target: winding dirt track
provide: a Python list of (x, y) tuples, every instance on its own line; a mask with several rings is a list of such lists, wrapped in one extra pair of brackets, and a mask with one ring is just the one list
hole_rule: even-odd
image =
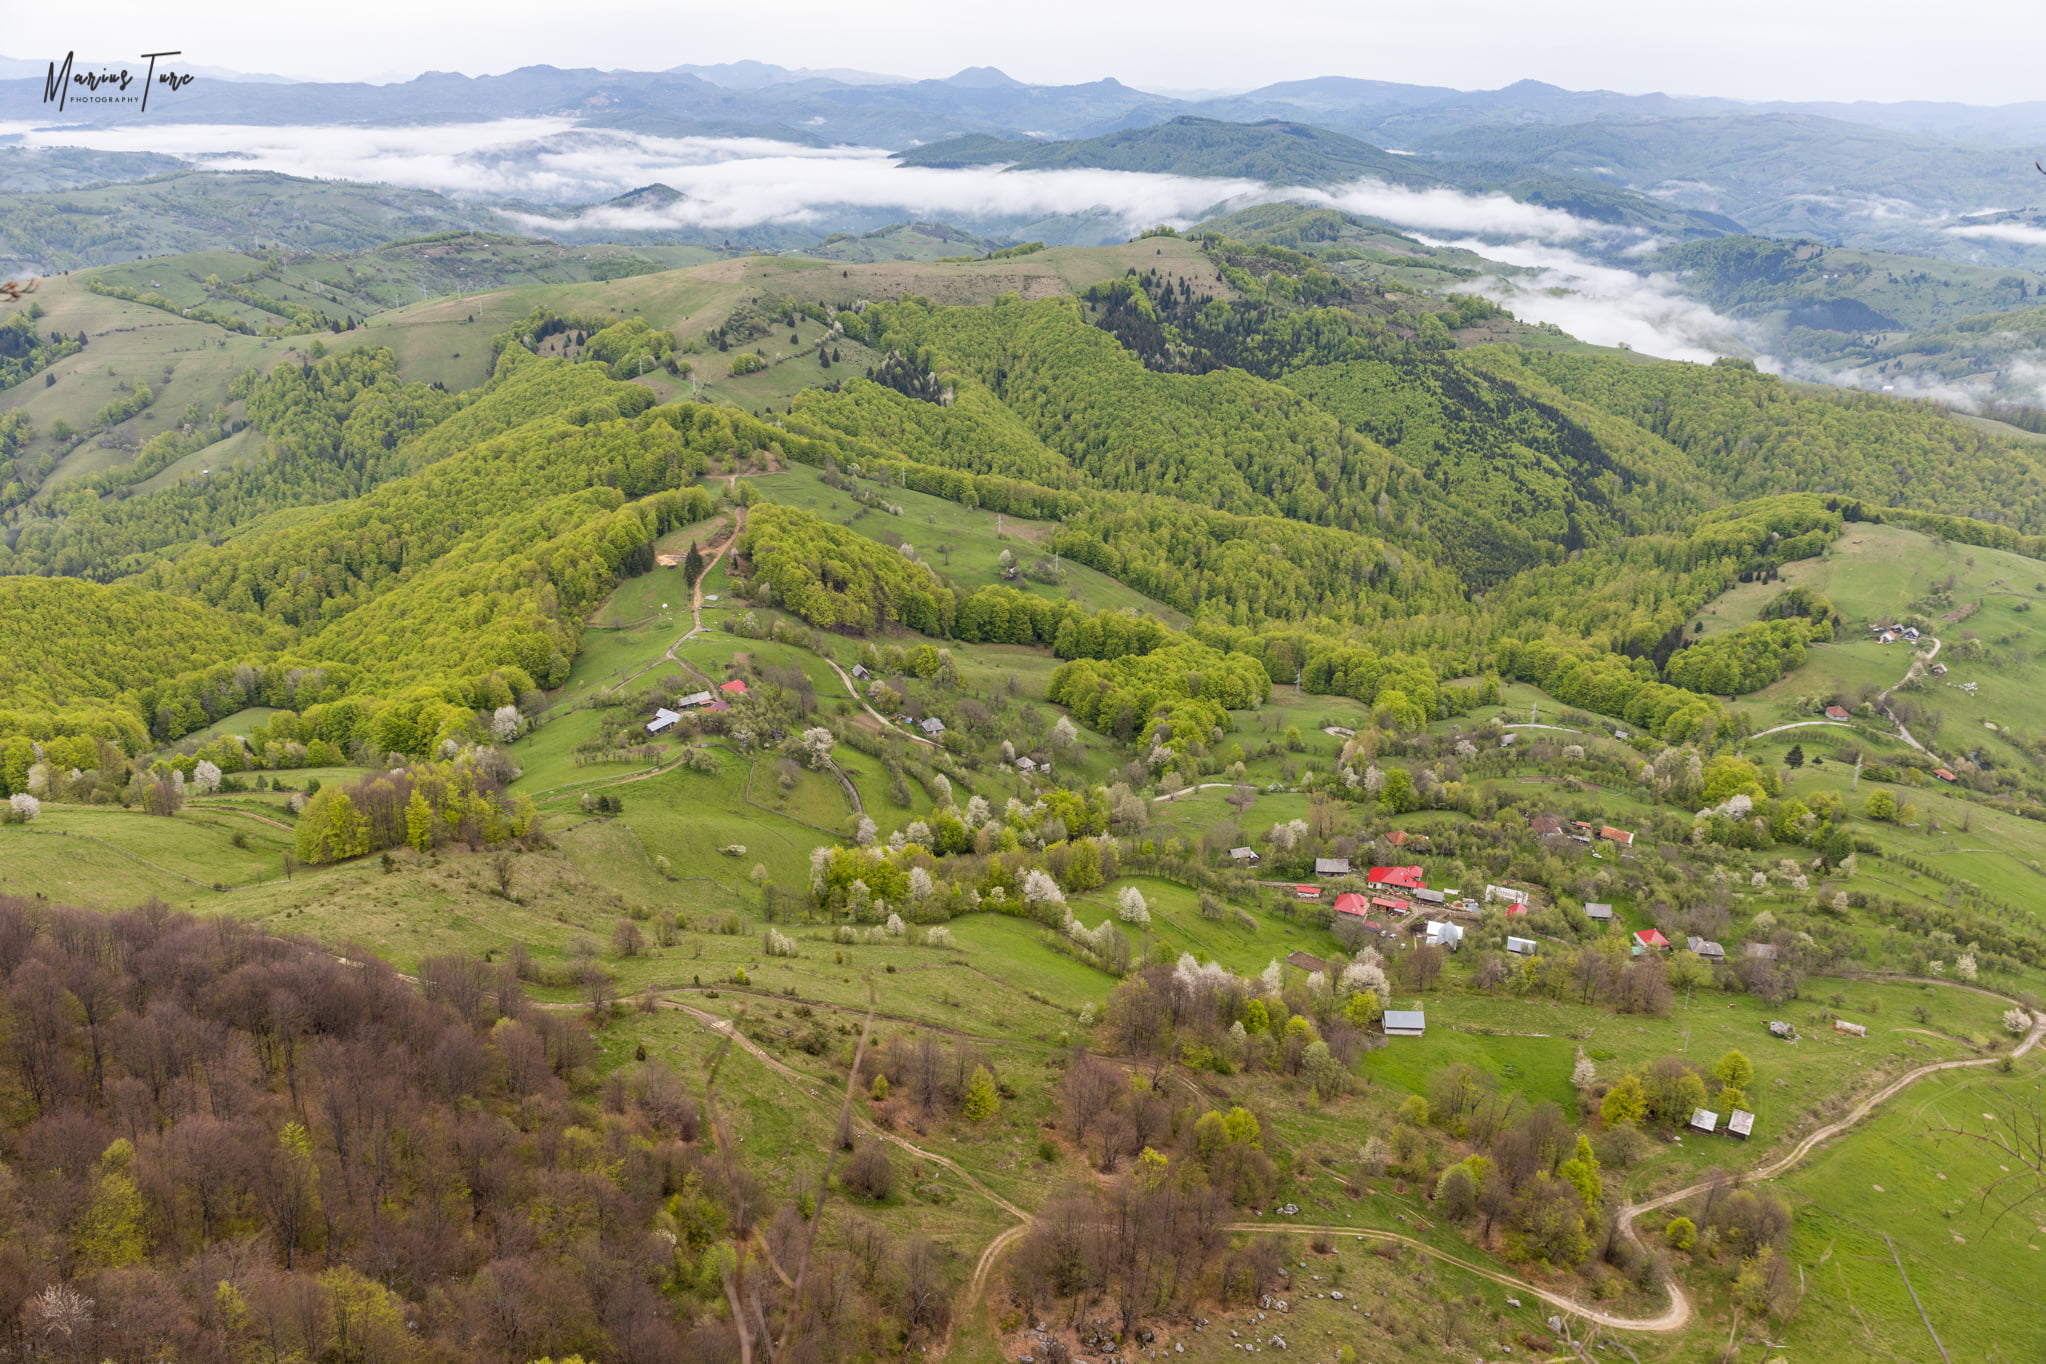
[(1673, 1280), (1665, 1284), (1671, 1299), (1670, 1306), (1658, 1317), (1641, 1319), (1619, 1317), (1588, 1307), (1561, 1293), (1549, 1290), (1483, 1265), (1446, 1252), (1408, 1235), (1381, 1230), (1343, 1226), (1254, 1223), (1226, 1223), (1224, 1231), (1346, 1236), (1405, 1245), (1459, 1269), (1525, 1295), (1532, 1296), (1593, 1323), (1615, 1329), (1654, 1332), (1676, 1331), (1688, 1321), (1691, 1313), (1690, 1302)]
[[(1848, 1130), (1870, 1115), (1875, 1108), (1925, 1076), (1944, 1071), (1996, 1065), (1999, 1056), (1929, 1063), (1907, 1072), (1857, 1105), (1846, 1116), (1809, 1134), (1784, 1155), (1747, 1173), (1750, 1179), (1771, 1179), (1791, 1168), (1826, 1141)], [(1701, 1181), (1624, 1208), (1621, 1215), (1630, 1227), (1636, 1217), (1690, 1198), (1704, 1191), (1708, 1185)], [(2046, 1037), (2046, 1016), (2040, 1016), (2022, 1042), (2008, 1054), (2014, 1057), (2026, 1055)], [(1945, 985), (1999, 999), (2008, 998), (1993, 991), (1928, 978), (1887, 976), (1880, 979)]]
[(908, 733), (902, 730), (877, 711), (858, 690), (853, 681), (834, 659), (825, 655), (824, 660), (845, 686), (855, 701), (859, 703), (868, 714), (881, 724), (886, 732), (898, 735), (929, 747), (938, 748), (942, 746), (920, 735)]

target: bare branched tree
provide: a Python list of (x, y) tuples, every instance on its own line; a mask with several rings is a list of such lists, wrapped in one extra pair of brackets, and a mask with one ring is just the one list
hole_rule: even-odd
[[(724, 1182), (734, 1203), (731, 1226), (737, 1242), (723, 1277), (743, 1364), (771, 1364), (788, 1357), (791, 1340), (805, 1305), (805, 1289), (812, 1265), (814, 1245), (840, 1149), (835, 1142), (822, 1172), (805, 1228), (796, 1246), (784, 1245), (784, 1255), (778, 1259), (746, 1204), (751, 1186), (739, 1168), (736, 1146), (716, 1097), (717, 1081), (745, 1016), (743, 1007), (708, 1063), (704, 1110), (723, 1166)], [(839, 1119), (840, 1131), (849, 1127), (875, 1005), (875, 990), (869, 981), (869, 1009), (855, 1047)], [(770, 1325), (770, 1295), (781, 1298), (779, 1332)], [(796, 1260), (793, 1274), (780, 1261), (788, 1257)], [(785, 1296), (774, 1294), (775, 1282), (785, 1290)]]
[(2001, 1114), (1985, 1113), (1976, 1128), (1945, 1124), (1928, 1128), (1926, 1134), (1936, 1143), (1961, 1140), (1993, 1148), (2003, 1158), (1998, 1162), (2004, 1173), (1979, 1188), (1981, 1207), (1997, 1206), (1992, 1228), (2006, 1216), (2046, 1196), (2046, 1087), (2035, 1084), (2028, 1096), (2021, 1094), (2007, 1096)]

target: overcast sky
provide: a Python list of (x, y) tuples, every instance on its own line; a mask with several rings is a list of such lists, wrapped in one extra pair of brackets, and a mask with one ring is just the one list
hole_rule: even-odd
[(180, 48), (191, 63), (320, 79), (371, 79), (435, 69), (485, 75), (531, 64), (649, 70), (751, 58), (791, 66), (847, 66), (917, 77), (945, 76), (967, 65), (996, 65), (1022, 81), (1064, 83), (1114, 77), (1148, 89), (1247, 89), (1275, 81), (1329, 74), (1485, 89), (1532, 77), (1569, 88), (1718, 95), (1757, 99), (1929, 99), (1998, 104), (2045, 98), (2046, 6), (2035, 0), (1723, 0), (1686, 6), (1627, 0), (1411, 0), (1396, 4), (1319, 0), (1271, 7), (1213, 0), (1044, 0), (1018, 5), (929, 4), (919, 0), (778, 0), (772, 5), (611, 0), (351, 0), (346, 4), (277, 5), (273, 0), (97, 0), (89, 7), (15, 4), (0, 39), (8, 56), (43, 61), (75, 48), (102, 56)]

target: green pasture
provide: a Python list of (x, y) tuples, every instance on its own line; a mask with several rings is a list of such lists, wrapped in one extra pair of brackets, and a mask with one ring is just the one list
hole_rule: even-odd
[(1935, 1138), (1932, 1129), (1952, 1126), (1991, 1134), (2008, 1125), (2014, 1103), (2027, 1103), (2041, 1080), (2038, 1063), (2028, 1059), (2012, 1077), (1981, 1069), (1946, 1073), (1922, 1079), (1844, 1140), (1827, 1144), (1777, 1183), (1797, 1213), (1791, 1254), (1801, 1267), (1806, 1300), (1782, 1338), (1791, 1358), (1830, 1360), (1931, 1359), (1941, 1355), (1926, 1327), (1928, 1317), (1949, 1359), (2032, 1359), (2046, 1354), (2046, 1313), (2040, 1313), (2038, 1284), (2046, 1266), (2046, 1221), (2036, 1203), (1999, 1219), (1996, 1204), (1984, 1207), (1979, 1191), (2006, 1176), (2010, 1157), (1972, 1140)]
[[(1398, 960), (1389, 960), (1397, 1007), (1423, 1009), (1429, 1020), (1425, 1039), (1394, 1038), (1362, 1063), (1362, 1072), (1374, 1082), (1422, 1094), (1431, 1072), (1458, 1061), (1473, 1065), (1531, 1102), (1553, 1101), (1581, 1120), (1571, 1075), (1580, 1048), (1607, 1080), (1668, 1054), (1682, 1055), (1706, 1073), (1724, 1052), (1738, 1048), (1755, 1064), (1748, 1108), (1757, 1114), (1754, 1138), (1745, 1144), (1686, 1133), (1679, 1142), (1658, 1143), (1624, 1175), (1630, 1194), (1644, 1195), (1710, 1165), (1757, 1165), (1908, 1069), (1931, 1062), (1991, 1055), (1987, 1045), (2008, 1043), (1999, 1020), (2008, 1003), (1959, 988), (1810, 978), (1798, 998), (1773, 1007), (1752, 996), (1703, 989), (1681, 997), (1667, 1016), (1613, 1014), (1608, 1009), (1510, 994), (1487, 995), (1456, 986), (1416, 995), (1398, 985)], [(1821, 1016), (1821, 1010), (1869, 1029), (1862, 1039), (1838, 1034)], [(1769, 1036), (1767, 1023), (1779, 1019), (1794, 1024), (1800, 1040), (1787, 1042)]]
[(1151, 615), (1178, 629), (1188, 624), (1186, 616), (1085, 565), (1064, 562), (1065, 583), (1054, 587), (1022, 578), (1008, 582), (1000, 576), (999, 556), (1006, 549), (1026, 564), (1039, 555), (1037, 544), (1057, 528), (1051, 523), (1027, 521), (886, 484), (867, 484), (904, 511), (900, 517), (861, 508), (849, 496), (824, 482), (820, 471), (799, 464), (777, 474), (752, 477), (749, 481), (770, 501), (800, 508), (830, 522), (849, 523), (853, 530), (889, 545), (912, 544), (920, 559), (936, 567), (945, 580), (967, 591), (1000, 584), (1034, 595), (1079, 601), (1088, 611), (1129, 609)]

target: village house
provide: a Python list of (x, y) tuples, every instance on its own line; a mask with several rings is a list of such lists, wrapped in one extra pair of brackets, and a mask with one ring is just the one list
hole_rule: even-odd
[(1532, 818), (1530, 822), (1531, 831), (1538, 837), (1560, 836), (1564, 827), (1561, 818), (1553, 815), (1539, 815)]
[(1635, 835), (1631, 832), (1607, 826), (1600, 829), (1598, 837), (1621, 846), (1631, 846)]
[(1670, 944), (1666, 937), (1658, 930), (1651, 928), (1635, 932), (1633, 936), (1637, 945), (1637, 950), (1644, 948), (1667, 949)]
[(1015, 764), (1018, 770), (1025, 773), (1033, 773), (1037, 771), (1039, 766), (1033, 759), (1026, 755), (1017, 757)]
[[(1345, 892), (1338, 895), (1334, 902), (1334, 913), (1347, 914), (1363, 917), (1368, 913), (1368, 904), (1364, 895), (1354, 892)], [(1319, 896), (1318, 888), (1314, 895)]]
[(1371, 908), (1384, 910), (1389, 913), (1396, 915), (1403, 916), (1411, 912), (1411, 904), (1407, 901), (1390, 897), (1378, 896), (1372, 898), (1370, 902)]
[(1935, 770), (1933, 775), (1937, 778), (1948, 783), (1953, 783), (1957, 781), (1956, 775), (1946, 768), (1942, 767)]
[(722, 684), (719, 690), (730, 696), (741, 696), (747, 693), (747, 685), (743, 680), (733, 679)]
[(1716, 962), (1723, 962), (1726, 956), (1722, 944), (1690, 934), (1687, 938), (1687, 945), (1690, 950), (1706, 960)]
[(1319, 876), (1346, 876), (1352, 873), (1348, 858), (1316, 858), (1314, 864), (1315, 874)]
[(939, 718), (935, 716), (926, 717), (917, 723), (925, 734), (934, 738), (944, 733), (946, 728), (945, 723)]
[(1309, 885), (1295, 885), (1293, 889), (1297, 899), (1304, 901), (1318, 901), (1323, 893), (1320, 887)]
[(1229, 856), (1239, 864), (1248, 865), (1256, 865), (1260, 860), (1260, 855), (1253, 849), (1246, 846), (1229, 849)]
[(709, 705), (716, 699), (712, 692), (706, 690), (692, 693), (679, 698), (674, 705), (684, 710), (696, 708)]
[(1374, 890), (1393, 890), (1412, 891), (1420, 888), (1424, 880), (1422, 869), (1418, 866), (1372, 867), (1366, 877), (1368, 888)]
[(1850, 711), (1843, 707), (1836, 704), (1827, 706), (1824, 711), (1825, 718), (1836, 721), (1848, 721), (1851, 717)]
[(872, 680), (872, 673), (861, 664), (856, 663), (851, 670), (851, 675), (855, 680), (862, 681)]
[(1610, 924), (1614, 918), (1613, 906), (1609, 903), (1602, 903), (1595, 902), (1585, 904), (1584, 912), (1587, 917), (1595, 922)]

